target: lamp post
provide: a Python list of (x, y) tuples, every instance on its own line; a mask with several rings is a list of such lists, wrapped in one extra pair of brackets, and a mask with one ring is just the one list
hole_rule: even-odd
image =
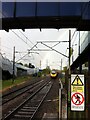
[(14, 82), (15, 76), (15, 47), (14, 45), (13, 52), (13, 77), (12, 84)]

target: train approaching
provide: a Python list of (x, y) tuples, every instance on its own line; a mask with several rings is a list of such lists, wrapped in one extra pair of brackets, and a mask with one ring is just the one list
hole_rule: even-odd
[(51, 79), (52, 78), (56, 78), (58, 74), (57, 71), (53, 70), (52, 70), (50, 74)]

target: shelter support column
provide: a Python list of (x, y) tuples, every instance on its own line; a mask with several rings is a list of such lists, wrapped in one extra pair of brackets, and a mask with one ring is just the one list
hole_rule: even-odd
[(82, 73), (82, 64), (80, 62), (79, 67), (79, 73)]
[(88, 54), (88, 75), (90, 75), (90, 56)]
[[(88, 118), (90, 118), (90, 113), (89, 115), (90, 111), (90, 94), (89, 96), (90, 90), (90, 56), (88, 54), (88, 74), (86, 78), (87, 87), (86, 90), (86, 95), (88, 106), (87, 104), (88, 108)], [(88, 91), (88, 92), (87, 93), (87, 91)]]

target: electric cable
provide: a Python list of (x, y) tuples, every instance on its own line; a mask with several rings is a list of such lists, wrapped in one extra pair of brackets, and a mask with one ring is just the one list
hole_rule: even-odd
[(13, 33), (25, 43), (30, 47), (32, 47), (28, 44), (27, 44), (28, 43), (15, 32), (16, 31), (11, 30)]

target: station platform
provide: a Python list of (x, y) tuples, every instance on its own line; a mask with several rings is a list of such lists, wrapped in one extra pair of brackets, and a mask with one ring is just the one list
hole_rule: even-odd
[(58, 120), (58, 113), (44, 113), (42, 120)]

